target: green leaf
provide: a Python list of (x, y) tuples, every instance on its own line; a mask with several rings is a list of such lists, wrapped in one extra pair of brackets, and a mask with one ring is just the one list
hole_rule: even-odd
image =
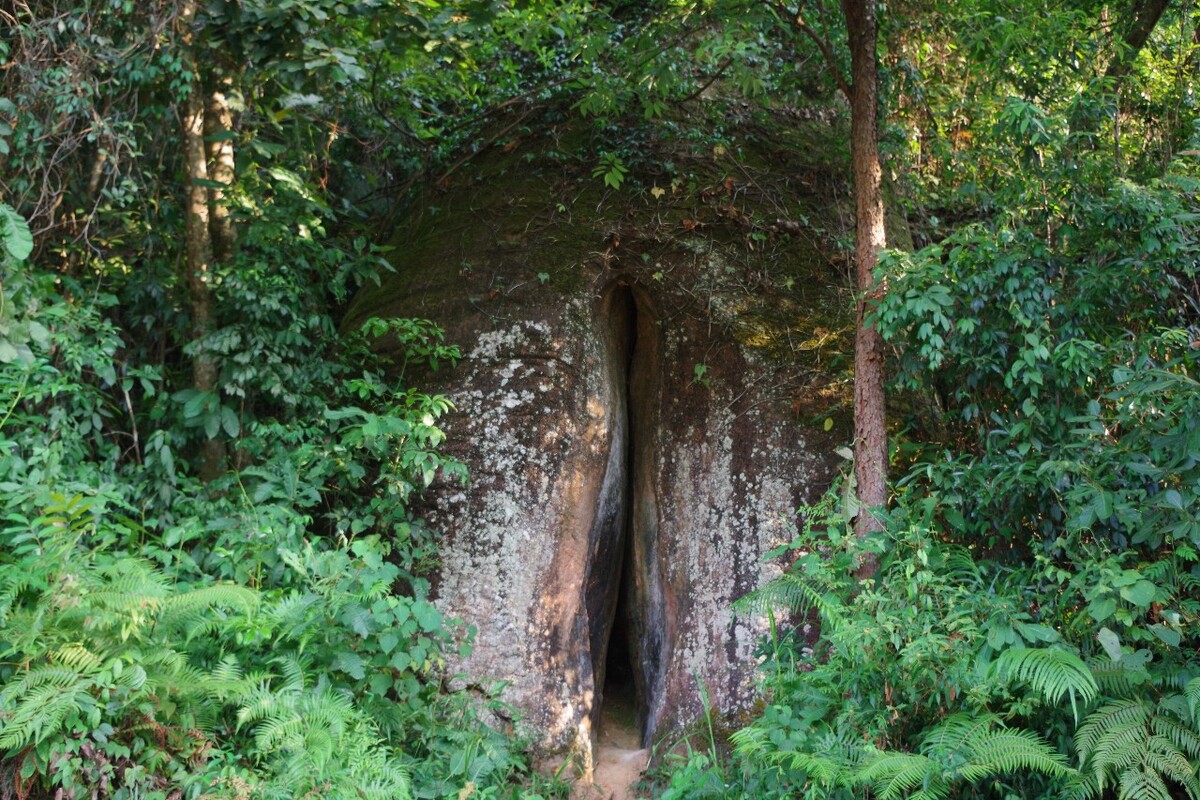
[(413, 615), (423, 631), (432, 633), (438, 631), (442, 626), (442, 618), (440, 612), (431, 604), (425, 601), (418, 601), (413, 603), (412, 608)]
[(333, 663), (333, 667), (342, 671), (348, 674), (356, 680), (362, 680), (365, 676), (366, 661), (356, 653), (349, 651), (340, 651)]
[(1110, 597), (1102, 598), (1089, 604), (1088, 613), (1095, 621), (1100, 622), (1110, 619), (1116, 610), (1116, 600)]
[(1132, 586), (1120, 588), (1120, 593), (1121, 597), (1132, 604), (1141, 608), (1147, 608), (1155, 596), (1157, 591), (1156, 586), (1151, 582), (1144, 580), (1140, 580)]
[(1171, 628), (1161, 624), (1149, 625), (1149, 630), (1155, 634), (1162, 642), (1172, 647), (1178, 647), (1182, 638), (1179, 632)]
[(1096, 638), (1109, 656), (1115, 662), (1121, 661), (1122, 656), (1122, 649), (1119, 636), (1113, 631), (1107, 627), (1103, 627), (1097, 634)]
[(50, 333), (46, 327), (40, 323), (34, 320), (30, 320), (28, 324), (28, 332), (31, 340), (42, 347), (48, 347), (50, 343)]
[(240, 431), (240, 423), (237, 416), (233, 410), (224, 406), (221, 410), (221, 426), (229, 438), (237, 437)]
[(1092, 701), (1097, 695), (1099, 688), (1089, 668), (1076, 654), (1062, 649), (1038, 648), (1011, 648), (1002, 652), (993, 664), (998, 675), (1005, 678), (1017, 678), (1027, 682), (1051, 703), (1057, 704), (1064, 697), (1069, 696), (1073, 712), (1077, 716), (1076, 699), (1081, 699), (1086, 703)]
[(32, 252), (34, 244), (32, 234), (25, 219), (9, 206), (0, 202), (0, 242), (11, 258), (19, 262), (25, 260)]

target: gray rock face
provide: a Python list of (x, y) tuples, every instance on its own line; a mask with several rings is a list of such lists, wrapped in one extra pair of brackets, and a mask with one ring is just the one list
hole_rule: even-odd
[(763, 554), (790, 540), (790, 512), (823, 492), (832, 475), (831, 450), (838, 437), (796, 416), (797, 397), (810, 404), (817, 379), (811, 342), (820, 340), (826, 323), (796, 311), (806, 303), (838, 304), (811, 279), (788, 292), (760, 274), (771, 268), (821, 275), (782, 243), (769, 266), (739, 238), (722, 243), (647, 208), (657, 228), (582, 215), (537, 227), (528, 222), (563, 206), (533, 172), (499, 196), (479, 190), (451, 193), (438, 220), (396, 257), (397, 276), (358, 299), (348, 321), (384, 314), (431, 317), (465, 353), (456, 370), (431, 376), (458, 407), (446, 424), (450, 452), (469, 465), (471, 485), (438, 487), (429, 500), (428, 518), (446, 536), (436, 588), (438, 606), (477, 628), (474, 649), (456, 668), (476, 682), (506, 681), (503, 697), (517, 710), (545, 753), (574, 753), (587, 773), (606, 695), (623, 692), (633, 695), (644, 740), (688, 724), (702, 714), (701, 686), (719, 712), (736, 713), (753, 703), (754, 648), (765, 631), (763, 620), (734, 615), (730, 603), (779, 570)]

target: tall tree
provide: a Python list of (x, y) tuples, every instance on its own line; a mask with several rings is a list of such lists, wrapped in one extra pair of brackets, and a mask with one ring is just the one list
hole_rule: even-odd
[[(854, 267), (858, 291), (857, 328), (854, 334), (854, 474), (858, 482), (859, 513), (854, 528), (859, 537), (883, 528), (873, 512), (887, 503), (888, 443), (883, 375), (884, 360), (883, 339), (867, 318), (884, 290), (875, 281), (875, 268), (887, 239), (883, 223), (883, 176), (878, 139), (878, 69), (875, 52), (878, 33), (875, 14), (875, 0), (842, 0), (841, 8), (846, 17), (846, 30), (850, 43), (850, 148), (854, 177)], [(876, 566), (873, 559), (859, 567), (859, 577), (874, 576)]]
[[(841, 0), (848, 38), (851, 60), (849, 81), (842, 75), (832, 43), (804, 19), (803, 7), (791, 17), (796, 30), (816, 43), (839, 88), (851, 105), (851, 152), (856, 211), (855, 240), (855, 278), (857, 297), (854, 372), (854, 444), (857, 497), (860, 508), (855, 524), (856, 535), (863, 536), (883, 528), (875, 512), (885, 506), (887, 499), (887, 437), (886, 428), (885, 353), (883, 340), (868, 318), (885, 289), (873, 279), (880, 252), (886, 245), (885, 220), (877, 121), (878, 105), (877, 24), (875, 0)], [(872, 577), (878, 565), (871, 559), (858, 566), (857, 575), (861, 578)], [(783, 7), (772, 4), (777, 12)]]
[[(192, 316), (192, 387), (199, 393), (215, 396), (218, 391), (219, 364), (205, 342), (213, 327), (213, 306), (212, 287), (214, 254), (209, 190), (211, 185), (205, 136), (206, 99), (197, 66), (193, 63), (189, 69), (191, 79), (180, 112), (180, 141), (186, 178), (185, 225), (186, 246), (184, 265)], [(206, 483), (217, 477), (223, 468), (225, 451), (223, 439), (211, 436), (204, 439), (201, 446), (199, 473)], [(177, 23), (182, 52), (190, 56), (194, 48), (192, 25), (198, 9), (195, 1), (183, 4)]]
[[(877, 111), (878, 100), (877, 27), (875, 0), (842, 0), (851, 57), (851, 149), (856, 207), (855, 249), (855, 273), (858, 293), (855, 350), (855, 467), (860, 511), (856, 521), (856, 532), (861, 536), (880, 529), (882, 525), (872, 511), (884, 507), (887, 497), (887, 441), (885, 411), (885, 354), (882, 336), (867, 320), (884, 289), (875, 283), (874, 274), (880, 252), (886, 244), (881, 165), (878, 144)], [(876, 565), (870, 561), (859, 568), (861, 578), (873, 575)]]

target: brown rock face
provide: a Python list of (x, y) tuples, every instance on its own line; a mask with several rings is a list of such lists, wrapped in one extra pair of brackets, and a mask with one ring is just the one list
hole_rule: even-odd
[[(694, 178), (702, 187), (675, 199), (623, 193), (600, 200), (596, 181), (555, 164), (538, 169), (519, 168), (521, 153), (486, 158), (473, 181), (434, 199), (439, 211), (399, 239), (395, 277), (358, 298), (347, 323), (373, 315), (422, 316), (438, 321), (465, 354), (457, 369), (428, 378), (458, 406), (446, 425), (452, 453), (469, 465), (471, 485), (438, 487), (429, 501), (428, 517), (446, 535), (436, 590), (439, 607), (478, 628), (472, 654), (456, 666), (475, 682), (506, 681), (504, 694), (546, 753), (574, 753), (587, 773), (606, 697), (631, 698), (644, 743), (701, 715), (701, 687), (719, 712), (735, 713), (753, 701), (754, 648), (765, 631), (763, 620), (733, 615), (731, 603), (778, 570), (763, 555), (788, 540), (791, 510), (819, 495), (830, 481), (832, 445), (845, 434), (822, 431), (823, 414), (845, 415), (819, 368), (845, 324), (838, 316), (848, 304), (820, 253), (797, 243), (768, 223), (746, 223), (769, 192), (751, 181), (740, 199), (720, 164)], [(771, 164), (774, 180), (787, 184), (788, 164)], [(718, 188), (705, 199), (704, 180)]]

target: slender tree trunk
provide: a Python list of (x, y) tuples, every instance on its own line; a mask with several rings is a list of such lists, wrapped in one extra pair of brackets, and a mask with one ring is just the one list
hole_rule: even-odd
[[(235, 178), (233, 131), (233, 113), (228, 99), (233, 82), (232, 76), (224, 76), (208, 94), (204, 120), (205, 144), (210, 180), (229, 186)], [(211, 185), (208, 189), (208, 200), (210, 215), (208, 224), (214, 259), (217, 264), (228, 265), (233, 257), (236, 234), (229, 208), (225, 190)]]
[[(194, 22), (198, 7), (196, 0), (183, 0), (175, 21), (181, 58), (190, 63), (192, 79), (187, 96), (180, 109), (180, 143), (185, 171), (185, 276), (192, 318), (192, 387), (199, 392), (219, 395), (219, 364), (214, 354), (207, 350), (205, 344), (213, 326), (213, 296), (212, 289), (213, 243), (210, 227), (210, 210), (207, 184), (209, 175), (205, 138), (206, 99), (198, 68), (194, 61)], [(201, 445), (199, 471), (201, 480), (207, 483), (218, 477), (224, 468), (225, 445), (218, 437), (206, 438)]]
[[(217, 394), (219, 366), (214, 355), (205, 349), (204, 342), (211, 330), (213, 322), (212, 277), (213, 254), (207, 186), (208, 174), (204, 137), (205, 104), (199, 81), (195, 81), (182, 109), (181, 141), (187, 178), (185, 210), (186, 218), (186, 278), (192, 315), (192, 339), (195, 350), (192, 357), (193, 386), (197, 391)], [(201, 448), (199, 475), (207, 483), (218, 476), (223, 468), (225, 444), (218, 437), (204, 440)]]
[[(874, 270), (886, 241), (881, 165), (878, 147), (877, 118), (877, 32), (875, 0), (841, 0), (847, 26), (851, 56), (851, 150), (856, 202), (855, 269), (858, 294), (855, 351), (855, 470), (860, 510), (854, 526), (859, 537), (881, 529), (882, 525), (871, 512), (884, 508), (887, 500), (887, 437), (885, 411), (885, 350), (881, 335), (865, 321), (884, 290), (874, 281)], [(861, 578), (872, 577), (877, 567), (875, 560), (860, 565), (856, 575)]]

